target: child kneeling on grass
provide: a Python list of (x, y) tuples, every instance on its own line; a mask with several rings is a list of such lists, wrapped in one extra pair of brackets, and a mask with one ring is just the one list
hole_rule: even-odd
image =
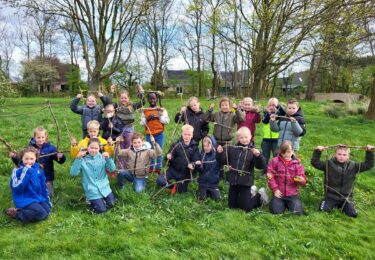
[(96, 138), (90, 138), (87, 148), (88, 153), (86, 156), (86, 151), (80, 151), (71, 168), (70, 172), (71, 176), (76, 176), (80, 174), (82, 175), (82, 184), (86, 198), (89, 201), (91, 209), (98, 214), (106, 212), (108, 208), (112, 208), (115, 202), (115, 198), (110, 187), (108, 177), (106, 173), (106, 169), (110, 172), (114, 171), (116, 167), (112, 159), (107, 152), (100, 154), (100, 141)]
[(268, 201), (268, 196), (264, 188), (259, 189), (259, 193), (256, 193), (256, 188), (254, 185), (254, 166), (258, 169), (263, 169), (265, 166), (265, 161), (259, 150), (255, 148), (251, 145), (251, 135), (250, 130), (246, 127), (241, 127), (237, 132), (237, 138), (238, 142), (237, 145), (219, 146), (218, 145), (216, 159), (222, 164), (226, 164), (229, 168), (227, 175), (227, 181), (229, 182), (228, 203), (229, 208), (237, 208), (242, 209), (248, 212), (255, 208), (260, 207), (262, 202), (267, 205)]
[(27, 147), (21, 151), (19, 158), (21, 158), (22, 162), (19, 168), (15, 168), (12, 173), (10, 182), (10, 186), (12, 190), (12, 195), (15, 206), (15, 208), (7, 208), (6, 213), (9, 217), (15, 218), (24, 223), (39, 221), (46, 219), (50, 213), (51, 207), (50, 198), (49, 200), (46, 184), (46, 179), (43, 171), (37, 162), (38, 152), (36, 148), (32, 147)]
[(317, 146), (313, 154), (311, 161), (312, 166), (320, 170), (324, 171), (325, 175), (324, 184), (325, 182), (325, 196), (320, 205), (320, 211), (330, 212), (335, 207), (340, 208), (343, 213), (350, 217), (357, 217), (357, 213), (354, 206), (353, 200), (353, 191), (355, 179), (357, 174), (371, 169), (374, 165), (374, 146), (368, 145), (366, 147), (366, 154), (364, 162), (358, 163), (350, 160), (350, 148), (344, 145), (338, 145), (336, 148), (335, 156), (327, 161), (321, 161), (320, 159), (322, 151), (326, 148), (322, 146)]
[[(179, 193), (184, 193), (188, 191), (188, 185), (193, 176), (193, 172), (196, 166), (201, 164), (199, 151), (197, 142), (193, 141), (193, 134), (194, 128), (190, 125), (184, 125), (182, 128), (182, 137), (176, 142), (172, 144), (167, 154), (166, 158), (169, 162), (169, 166), (166, 172), (166, 182), (164, 176), (160, 175), (157, 180), (157, 184), (160, 186), (170, 185), (173, 179), (174, 180), (179, 183), (170, 186), (172, 195), (177, 191)], [(187, 181), (180, 182), (184, 180)]]
[(303, 165), (294, 157), (294, 153), (291, 141), (284, 141), (280, 146), (279, 155), (273, 158), (269, 163), (267, 172), (268, 186), (272, 191), (274, 196), (273, 197), (270, 204), (270, 211), (274, 214), (280, 214), (284, 212), (287, 207), (292, 213), (299, 215), (303, 214), (302, 204), (298, 196), (298, 186), (307, 184)]
[[(132, 144), (129, 149), (122, 149), (118, 145), (118, 155), (123, 157), (125, 161), (125, 170), (119, 170), (118, 175), (118, 184), (120, 189), (124, 189), (125, 180), (129, 181), (134, 183), (134, 190), (138, 193), (145, 191), (147, 174), (151, 158), (155, 159), (162, 154), (162, 150), (159, 145), (155, 141), (154, 137), (151, 134), (150, 138), (152, 143), (155, 150), (151, 149), (151, 145), (147, 142), (144, 142), (144, 138), (142, 134), (134, 133), (131, 138)], [(118, 140), (121, 138), (119, 136)]]

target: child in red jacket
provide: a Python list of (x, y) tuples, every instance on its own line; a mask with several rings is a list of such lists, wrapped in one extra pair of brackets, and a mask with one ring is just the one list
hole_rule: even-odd
[(302, 204), (298, 196), (298, 185), (306, 185), (306, 177), (304, 173), (304, 167), (298, 160), (294, 158), (294, 154), (292, 144), (290, 141), (284, 141), (280, 146), (279, 155), (273, 158), (269, 163), (267, 172), (268, 184), (274, 195), (270, 204), (270, 211), (274, 214), (280, 214), (284, 212), (287, 207), (292, 213), (299, 215), (303, 214)]
[(245, 114), (245, 121), (243, 122), (239, 122), (237, 125), (237, 129), (239, 129), (244, 126), (250, 129), (252, 138), (251, 139), (251, 144), (254, 144), (255, 133), (256, 129), (256, 124), (260, 123), (261, 119), (259, 108), (255, 106), (254, 105), (253, 99), (249, 97), (245, 97), (240, 103), (240, 108)]

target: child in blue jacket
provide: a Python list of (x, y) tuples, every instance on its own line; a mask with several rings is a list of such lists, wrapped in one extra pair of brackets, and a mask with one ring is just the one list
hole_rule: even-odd
[(205, 200), (209, 195), (212, 199), (217, 200), (221, 198), (220, 189), (219, 191), (218, 185), (220, 178), (220, 166), (215, 157), (216, 155), (216, 150), (217, 144), (214, 137), (205, 136), (202, 141), (203, 147), (201, 152), (202, 156), (201, 165), (197, 169), (199, 173), (198, 184), (199, 182), (198, 190), (199, 196), (199, 200)]
[[(29, 141), (29, 146), (33, 147), (37, 149), (39, 154), (38, 163), (43, 166), (43, 170), (46, 178), (46, 183), (48, 191), (48, 195), (52, 198), (54, 191), (54, 186), (53, 184), (55, 175), (54, 166), (54, 161), (62, 165), (65, 162), (66, 158), (64, 154), (57, 151), (57, 148), (48, 141), (48, 135), (46, 130), (42, 127), (38, 127), (34, 129), (34, 134), (33, 138)], [(20, 162), (20, 159), (15, 153), (11, 152), (9, 154), (13, 162), (18, 166)]]
[(14, 169), (11, 176), (10, 185), (12, 191), (12, 195), (15, 206), (15, 208), (7, 208), (6, 213), (9, 217), (15, 218), (24, 223), (40, 221), (48, 217), (51, 207), (50, 199), (49, 199), (46, 186), (46, 181), (43, 170), (42, 170), (37, 162), (38, 152), (34, 147), (27, 147), (21, 151), (20, 156), (22, 161), (19, 168)]
[(110, 187), (108, 177), (105, 171), (113, 172), (116, 168), (114, 162), (107, 152), (100, 154), (100, 141), (96, 138), (90, 138), (87, 148), (87, 151), (80, 151), (71, 168), (70, 172), (71, 176), (76, 176), (80, 174), (82, 175), (82, 185), (85, 193), (86, 199), (90, 202), (90, 206), (93, 211), (98, 214), (106, 212), (108, 208), (112, 208), (115, 203), (115, 198)]

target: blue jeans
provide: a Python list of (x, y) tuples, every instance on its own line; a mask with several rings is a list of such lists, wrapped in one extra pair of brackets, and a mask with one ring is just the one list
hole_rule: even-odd
[(33, 203), (29, 205), (24, 208), (19, 208), (17, 209), (16, 218), (17, 219), (24, 223), (39, 221), (46, 219), (48, 217), (51, 208), (49, 204), (48, 204), (44, 202), (40, 203)]
[(100, 214), (106, 212), (108, 208), (110, 208), (114, 207), (114, 206), (116, 199), (113, 193), (111, 192), (107, 197), (93, 200), (90, 200), (90, 206), (93, 211), (98, 214)]
[(130, 171), (126, 170), (122, 170), (118, 172), (118, 184), (120, 188), (123, 188), (125, 184), (125, 180), (129, 181), (134, 183), (134, 188), (135, 192), (140, 193), (144, 191), (146, 186), (146, 178), (138, 178), (133, 175)]
[[(154, 136), (156, 143), (158, 143), (162, 150), (164, 148), (165, 136), (164, 132), (162, 132), (159, 134)], [(160, 169), (162, 168), (162, 156), (158, 156), (157, 158), (155, 168), (154, 166), (155, 162), (154, 159), (151, 159), (150, 162), (150, 168)], [(152, 149), (154, 149), (153, 144), (152, 144), (150, 139), (150, 135), (146, 135), (146, 141), (148, 141), (151, 145)]]

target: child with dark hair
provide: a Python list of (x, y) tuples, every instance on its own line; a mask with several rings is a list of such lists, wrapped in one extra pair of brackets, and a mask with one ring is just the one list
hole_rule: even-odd
[(116, 116), (115, 112), (115, 108), (113, 104), (107, 104), (104, 109), (104, 117), (101, 124), (100, 123), (100, 127), (102, 130), (102, 137), (108, 141), (109, 142), (116, 140), (116, 139), (122, 132), (123, 125), (120, 119)]
[[(55, 146), (50, 143), (48, 139), (48, 135), (46, 129), (42, 127), (38, 127), (34, 129), (34, 134), (29, 143), (29, 146), (36, 148), (38, 150), (39, 156), (38, 163), (43, 166), (43, 170), (46, 178), (47, 183), (46, 183), (48, 191), (48, 195), (51, 197), (54, 193), (54, 182), (53, 184), (55, 178), (54, 161), (62, 165), (65, 162), (66, 158), (64, 154), (59, 152)], [(9, 154), (13, 162), (17, 165), (20, 163), (20, 159), (15, 153), (11, 152)]]
[(274, 214), (280, 214), (284, 212), (287, 207), (292, 213), (299, 215), (303, 214), (302, 204), (298, 196), (298, 185), (302, 186), (306, 185), (306, 178), (303, 165), (294, 157), (294, 153), (292, 145), (290, 141), (284, 141), (280, 146), (279, 155), (273, 158), (269, 163), (267, 173), (268, 185), (272, 191), (273, 195), (270, 205), (270, 211)]
[[(157, 105), (158, 98), (160, 100), (161, 92), (148, 92), (148, 100), (150, 107), (144, 108), (141, 117), (141, 123), (144, 127), (144, 131), (146, 136), (146, 141), (151, 142), (151, 136), (153, 136), (155, 140), (159, 145), (162, 150), (164, 147), (165, 138), (164, 129), (164, 125), (169, 124), (170, 120), (166, 109)], [(158, 156), (155, 163), (154, 159), (151, 159), (151, 165), (154, 166), (149, 168), (149, 173), (154, 172), (160, 174), (162, 166), (162, 156)], [(152, 146), (154, 150), (155, 148)]]
[(312, 166), (320, 170), (324, 171), (325, 196), (320, 205), (320, 211), (330, 212), (334, 208), (340, 208), (343, 213), (350, 217), (357, 217), (357, 212), (354, 206), (353, 199), (353, 192), (355, 180), (358, 174), (371, 169), (374, 165), (374, 146), (368, 144), (366, 147), (365, 162), (355, 162), (350, 160), (350, 149), (345, 145), (338, 145), (335, 152), (335, 156), (325, 161), (320, 161), (321, 153), (325, 148), (322, 146), (317, 146), (311, 159)]
[(47, 190), (45, 176), (43, 171), (37, 162), (38, 158), (38, 150), (33, 147), (27, 147), (21, 151), (19, 158), (21, 158), (21, 163), (19, 168), (13, 169), (10, 182), (10, 186), (12, 190), (12, 195), (15, 206), (15, 208), (9, 208), (5, 211), (7, 215), (24, 223), (39, 221), (46, 219), (50, 213), (51, 205)]
[(100, 154), (100, 140), (96, 138), (90, 138), (87, 148), (87, 151), (80, 151), (71, 168), (70, 173), (71, 176), (76, 176), (81, 174), (82, 178), (82, 184), (86, 198), (89, 201), (91, 209), (98, 214), (106, 212), (108, 209), (113, 207), (115, 203), (115, 198), (110, 187), (108, 177), (105, 171), (112, 172), (116, 169), (114, 162), (107, 152)]

